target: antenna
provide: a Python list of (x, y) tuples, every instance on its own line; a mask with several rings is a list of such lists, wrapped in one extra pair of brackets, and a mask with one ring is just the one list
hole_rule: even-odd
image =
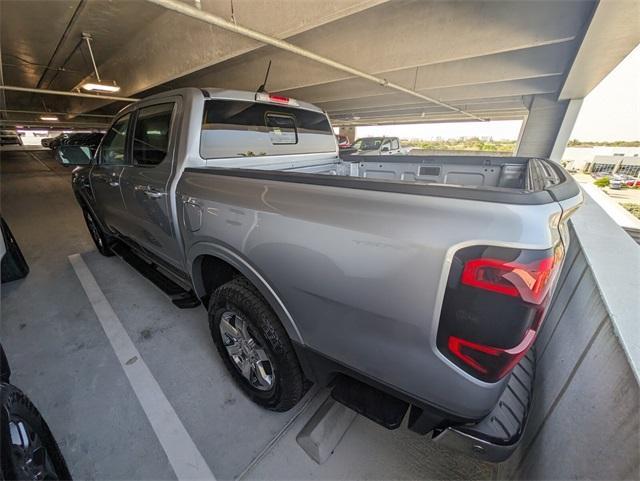
[(268, 78), (270, 71), (271, 64), (271, 60), (270, 58), (269, 63), (266, 72), (263, 84), (257, 89), (257, 93), (263, 92), (267, 92), (266, 91), (265, 89)]

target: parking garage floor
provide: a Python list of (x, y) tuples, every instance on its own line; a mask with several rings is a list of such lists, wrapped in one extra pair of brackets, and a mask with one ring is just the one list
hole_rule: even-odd
[(0, 151), (2, 212), (32, 269), (25, 279), (2, 285), (1, 300), (1, 338), (13, 371), (12, 382), (25, 391), (38, 406), (58, 440), (75, 479), (176, 479), (166, 454), (71, 265), (68, 256), (79, 253), (191, 439), (217, 479), (485, 479), (495, 477), (495, 468), (435, 446), (428, 437), (420, 437), (403, 428), (390, 432), (359, 415), (327, 461), (319, 466), (297, 445), (295, 437), (328, 395), (328, 391), (312, 388), (298, 406), (288, 413), (271, 413), (251, 403), (232, 382), (210, 340), (205, 311), (201, 308), (178, 310), (165, 296), (118, 257), (104, 258), (95, 250), (70, 187), (69, 170), (57, 165), (49, 151)]

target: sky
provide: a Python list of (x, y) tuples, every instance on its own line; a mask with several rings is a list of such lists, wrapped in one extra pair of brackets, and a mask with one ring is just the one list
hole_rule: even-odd
[[(588, 141), (640, 140), (640, 44), (586, 96), (570, 138)], [(518, 138), (521, 120), (513, 121), (474, 122), (430, 124), (415, 124), (388, 126), (357, 127), (356, 137), (365, 136), (397, 136), (402, 138), (432, 140), (439, 138), (450, 138), (474, 136), (514, 140)]]
[(626, 140), (640, 140), (640, 44), (586, 96), (571, 136), (572, 139), (595, 141)]

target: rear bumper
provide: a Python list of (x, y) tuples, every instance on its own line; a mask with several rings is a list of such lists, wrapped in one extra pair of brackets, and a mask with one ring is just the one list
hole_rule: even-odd
[(532, 401), (535, 370), (535, 352), (533, 348), (514, 369), (506, 388), (493, 410), (483, 419), (477, 423), (454, 426), (441, 430), (435, 431), (434, 442), (476, 458), (491, 462), (501, 462), (506, 460), (515, 450), (518, 446), (525, 428)]

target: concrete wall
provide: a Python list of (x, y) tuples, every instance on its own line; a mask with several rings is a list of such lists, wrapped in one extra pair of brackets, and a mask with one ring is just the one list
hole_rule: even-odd
[[(638, 262), (640, 249), (594, 202), (588, 199), (573, 221), (572, 234), (573, 239), (559, 283), (559, 290), (536, 343), (537, 357), (536, 387), (533, 407), (521, 446), (511, 459), (499, 468), (499, 477), (511, 479), (640, 479), (640, 409), (638, 377), (634, 360), (638, 353), (637, 324), (627, 322), (637, 313)], [(626, 259), (627, 268), (617, 274), (617, 281), (611, 282), (616, 273), (601, 272), (608, 262), (613, 270)], [(608, 246), (602, 245), (603, 239), (593, 239), (602, 230), (610, 238)], [(608, 259), (600, 258), (606, 250), (599, 247), (609, 249)]]

